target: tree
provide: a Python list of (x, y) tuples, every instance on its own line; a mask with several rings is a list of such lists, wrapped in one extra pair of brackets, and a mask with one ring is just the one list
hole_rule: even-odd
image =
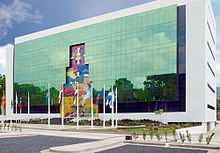
[(217, 119), (220, 120), (220, 99), (217, 99)]
[(5, 92), (5, 75), (0, 74), (0, 99), (2, 97), (3, 93), (4, 90)]
[(56, 104), (57, 100), (58, 102), (59, 91), (54, 87), (53, 86), (50, 90), (50, 100), (52, 104)]
[(115, 81), (115, 87), (117, 87), (118, 95), (118, 100), (123, 102), (133, 100), (133, 85), (131, 81), (130, 81), (126, 78), (119, 78), (119, 79)]
[[(5, 75), (0, 74), (0, 107), (2, 104), (2, 100), (3, 92), (5, 92)], [(0, 109), (0, 115), (2, 112), (1, 111), (3, 110)]]
[(146, 79), (143, 84), (144, 84), (144, 88), (145, 90), (148, 94), (148, 99), (152, 101), (157, 100), (174, 100), (176, 99), (177, 91), (176, 92), (177, 87), (177, 83), (176, 74), (167, 74), (165, 75), (155, 75), (147, 76)]
[(161, 125), (160, 121), (161, 122), (163, 122), (161, 118), (161, 117), (164, 112), (164, 110), (163, 109), (159, 109), (154, 112), (156, 116), (157, 114), (159, 117), (159, 121), (158, 119), (159, 123), (159, 128)]
[(133, 95), (135, 100), (141, 102), (147, 102), (150, 100), (148, 99), (149, 95), (148, 97), (149, 93), (148, 92), (141, 88), (139, 89), (133, 89)]
[(217, 110), (220, 110), (220, 99), (217, 99)]
[[(14, 86), (14, 93), (18, 93), (17, 94), (20, 99), (20, 96), (24, 105), (27, 105), (27, 94), (29, 91), (30, 95), (30, 101), (32, 106), (41, 105), (46, 105), (46, 100), (47, 90), (48, 89), (44, 90), (39, 87), (35, 86), (32, 84), (21, 84), (15, 83)], [(55, 104), (57, 101), (57, 97), (58, 99), (59, 92), (56, 88), (52, 87), (50, 89), (50, 99), (51, 103)], [(15, 97), (14, 98), (15, 100)]]

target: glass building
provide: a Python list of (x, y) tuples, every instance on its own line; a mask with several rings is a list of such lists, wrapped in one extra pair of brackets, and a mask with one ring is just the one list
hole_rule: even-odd
[[(78, 45), (83, 47), (83, 62), (89, 66), (89, 72), (88, 76), (94, 89), (94, 99), (96, 99), (98, 93), (105, 85), (106, 89), (106, 95), (110, 91), (112, 86), (117, 87), (118, 93), (118, 109), (119, 113), (147, 113), (162, 109), (166, 112), (187, 112), (187, 108), (190, 107), (187, 103), (187, 66), (192, 64), (187, 63), (187, 56), (191, 55), (185, 50), (190, 49), (191, 42), (188, 41), (189, 32), (194, 30), (188, 22), (195, 18), (195, 15), (189, 16), (197, 10), (196, 5), (207, 6), (211, 7), (208, 1), (190, 3), (177, 1), (173, 2), (167, 0), (163, 2), (155, 1), (142, 5), (84, 20), (39, 32), (16, 38), (15, 52), (14, 57), (14, 90), (25, 102), (26, 92), (32, 92), (31, 101), (33, 107), (42, 107), (35, 112), (41, 111), (44, 106), (46, 106), (45, 99), (48, 82), (52, 86), (51, 90), (52, 104), (56, 106), (58, 94), (62, 85), (68, 83), (68, 76), (72, 58), (72, 48)], [(102, 103), (98, 103), (98, 112), (102, 113)], [(205, 11), (201, 9), (196, 11)], [(202, 23), (199, 20), (198, 24)]]

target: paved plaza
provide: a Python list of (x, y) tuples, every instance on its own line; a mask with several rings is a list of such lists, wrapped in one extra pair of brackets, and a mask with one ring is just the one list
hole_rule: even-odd
[[(202, 149), (198, 146), (199, 149), (183, 148), (184, 146), (180, 148), (170, 148), (158, 146), (150, 146), (146, 143), (145, 145), (140, 145), (128, 143), (124, 143), (124, 134), (100, 133), (95, 133), (87, 131), (65, 131), (70, 127), (66, 126), (62, 127), (52, 124), (50, 128), (46, 125), (22, 124), (22, 132), (16, 131), (7, 130), (7, 128), (0, 133), (0, 153), (40, 153), (41, 151), (44, 153), (60, 153), (71, 152), (76, 153), (80, 152), (85, 153), (143, 153), (218, 153), (218, 150), (209, 150), (212, 148), (206, 149)], [(215, 132), (219, 132), (220, 126), (216, 126)], [(215, 135), (218, 136), (213, 139), (215, 140), (219, 140), (218, 134)]]

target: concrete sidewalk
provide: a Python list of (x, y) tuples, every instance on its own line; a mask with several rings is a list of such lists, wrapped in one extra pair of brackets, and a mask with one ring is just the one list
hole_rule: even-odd
[[(73, 126), (67, 125), (63, 126), (63, 127), (59, 125), (51, 125), (49, 129), (48, 125), (42, 124), (37, 125), (35, 124), (23, 124), (23, 133), (33, 135), (43, 135), (61, 137), (83, 138), (90, 139), (96, 139), (97, 141), (85, 143), (69, 145), (57, 147), (53, 147), (47, 150), (42, 151), (42, 153), (57, 152), (78, 152), (76, 153), (83, 152), (88, 153), (93, 152), (96, 150), (100, 151), (113, 148), (114, 147), (118, 147), (123, 145), (124, 135), (115, 134), (97, 133), (86, 131), (61, 131), (64, 129), (69, 129), (73, 128)], [(91, 127), (80, 127), (87, 129)]]
[(22, 124), (22, 127), (26, 128), (35, 129), (50, 130), (72, 130), (70, 129), (79, 130), (84, 130), (84, 131), (88, 130), (92, 130), (107, 129), (115, 129), (115, 128), (110, 126), (108, 127), (103, 128), (102, 126), (93, 126), (93, 128), (90, 127), (92, 126), (79, 126), (78, 128), (74, 125), (60, 125), (50, 124), (52, 125), (44, 124)]
[(220, 123), (218, 120), (216, 127), (212, 132), (216, 133), (215, 134), (212, 141), (217, 142), (220, 147)]
[[(47, 124), (22, 124), (23, 129), (22, 127), (24, 133), (28, 134), (41, 135), (55, 136), (68, 137), (86, 138), (91, 139), (97, 139), (97, 140), (113, 138), (118, 137), (124, 137), (124, 134), (117, 134), (103, 133), (97, 132), (99, 133), (93, 132), (91, 132), (88, 130), (85, 129), (91, 129), (90, 127), (81, 127), (79, 128), (83, 128), (86, 130), (76, 130), (72, 131), (71, 129), (75, 129), (73, 126), (69, 125), (64, 125), (63, 127), (60, 125), (51, 125), (49, 128)], [(95, 126), (93, 129), (96, 129)], [(67, 130), (64, 129), (69, 129)]]
[(64, 153), (93, 153), (99, 151), (101, 151), (113, 148), (118, 147), (125, 145), (123, 142), (123, 138), (125, 137), (115, 137), (117, 138), (112, 138), (104, 140), (97, 141), (85, 143), (69, 145), (57, 147), (53, 147), (48, 150), (44, 151), (41, 152), (43, 153), (49, 152)]
[[(85, 130), (85, 131), (63, 131), (65, 129), (69, 129), (74, 127), (70, 125), (61, 126), (59, 125), (52, 125), (51, 124), (50, 129), (47, 124), (22, 124), (23, 128), (24, 127), (21, 133), (18, 133), (14, 135), (15, 136), (17, 135), (18, 137), (27, 136), (42, 135), (49, 136), (64, 137), (79, 138), (94, 139), (98, 141), (96, 141), (83, 143), (79, 144), (75, 144), (56, 147), (53, 147), (49, 149), (42, 151), (42, 153), (54, 153), (52, 152), (61, 153), (71, 153), (69, 152), (75, 153), (73, 152), (82, 153), (89, 153), (101, 151), (119, 147), (127, 144), (123, 142), (125, 137), (124, 136), (126, 135), (120, 134), (114, 134), (98, 133), (90, 132)], [(218, 131), (220, 130), (219, 126), (218, 126), (215, 131), (216, 133), (216, 137), (217, 139), (219, 135)], [(197, 137), (193, 138), (196, 142), (198, 138)], [(12, 133), (9, 132), (12, 137), (13, 137), (13, 131), (12, 132)], [(138, 139), (142, 139), (141, 135)], [(89, 128), (87, 127), (82, 127), (85, 128)]]
[[(27, 121), (31, 119), (46, 119), (48, 118), (48, 114), (47, 113), (41, 114), (42, 113), (30, 114), (23, 113), (21, 114), (13, 114), (9, 116), (4, 115), (0, 115), (0, 121), (15, 120), (23, 120)], [(51, 113), (50, 116), (51, 120), (53, 118), (60, 118), (60, 114), (58, 113)]]

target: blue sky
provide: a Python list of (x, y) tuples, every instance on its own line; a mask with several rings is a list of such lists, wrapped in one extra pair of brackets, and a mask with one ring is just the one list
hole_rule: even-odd
[[(64, 24), (86, 18), (121, 9), (148, 2), (151, 0), (0, 0), (0, 46), (4, 45), (8, 43), (13, 43), (14, 37), (19, 36), (52, 27)], [(217, 38), (218, 36), (217, 45), (218, 49), (217, 56), (217, 60), (220, 65), (220, 4), (220, 0), (212, 0), (216, 18), (218, 26), (218, 31)], [(3, 65), (4, 61), (3, 57), (4, 57), (3, 49), (0, 48), (0, 74), (4, 71)]]

